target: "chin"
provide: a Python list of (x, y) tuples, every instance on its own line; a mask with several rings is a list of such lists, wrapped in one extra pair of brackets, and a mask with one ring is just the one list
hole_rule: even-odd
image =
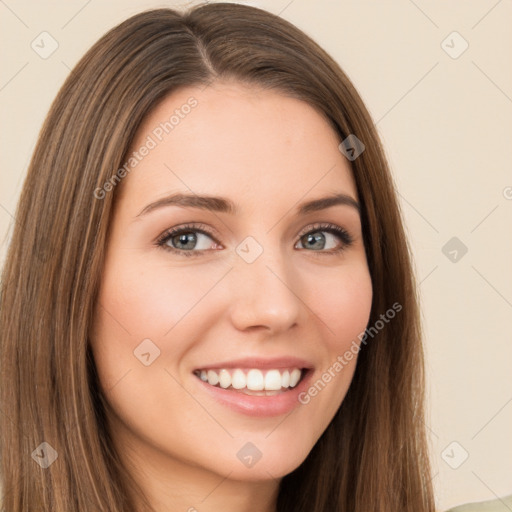
[(292, 472), (302, 464), (315, 444), (305, 439), (293, 439), (294, 435), (290, 432), (282, 431), (279, 435), (275, 432), (270, 434), (267, 432), (258, 436), (250, 436), (244, 435), (243, 439), (237, 438), (232, 444), (236, 446), (235, 451), (236, 460), (234, 464), (231, 450), (218, 459), (223, 459), (223, 464), (215, 471), (223, 474), (230, 473), (230, 478), (242, 481), (261, 481), (281, 478)]

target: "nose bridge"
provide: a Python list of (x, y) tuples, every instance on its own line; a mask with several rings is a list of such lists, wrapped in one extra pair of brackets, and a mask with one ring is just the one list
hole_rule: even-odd
[(271, 236), (266, 236), (264, 245), (252, 237), (247, 237), (236, 249), (237, 254), (232, 274), (234, 293), (233, 292), (232, 319), (238, 328), (243, 329), (255, 326), (264, 326), (275, 331), (283, 330), (290, 327), (297, 322), (301, 307), (301, 303), (294, 289), (297, 284), (294, 279), (290, 262), (286, 260), (287, 256), (278, 242), (269, 247)]

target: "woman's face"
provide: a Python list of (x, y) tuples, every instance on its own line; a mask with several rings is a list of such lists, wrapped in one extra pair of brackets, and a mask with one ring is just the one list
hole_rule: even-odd
[[(306, 103), (274, 93), (232, 83), (217, 83), (209, 87), (183, 89), (167, 97), (142, 123), (130, 153), (128, 172), (122, 183), (112, 222), (91, 342), (102, 389), (114, 413), (108, 419), (119, 451), (138, 467), (156, 475), (169, 470), (186, 474), (202, 471), (241, 480), (262, 480), (281, 477), (300, 465), (331, 421), (346, 394), (357, 362), (342, 356), (348, 351), (357, 355), (358, 337), (365, 329), (370, 315), (372, 288), (363, 243), (357, 193), (348, 163), (337, 147), (340, 141), (325, 119)], [(336, 195), (342, 199), (325, 208), (308, 202)]]

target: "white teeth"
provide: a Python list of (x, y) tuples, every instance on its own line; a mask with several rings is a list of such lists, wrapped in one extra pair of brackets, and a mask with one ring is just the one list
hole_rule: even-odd
[(233, 370), (224, 369), (216, 370), (201, 370), (196, 372), (200, 379), (214, 386), (219, 386), (225, 389), (231, 387), (237, 390), (241, 390), (245, 389), (253, 391), (278, 391), (282, 389), (292, 388), (297, 385), (302, 375), (302, 370), (297, 368), (282, 370), (274, 369), (266, 370), (255, 369), (243, 370), (238, 368)]
[(246, 387), (247, 383), (247, 379), (243, 371), (239, 369), (236, 369), (231, 379), (231, 384), (233, 388), (238, 389), (242, 389)]
[(277, 390), (281, 389), (282, 385), (282, 380), (280, 372), (277, 370), (271, 370), (266, 373), (264, 382), (264, 386), (265, 390)]
[(226, 388), (230, 386), (231, 384), (231, 377), (228, 371), (224, 369), (221, 369), (219, 373), (219, 383), (222, 388)]
[(301, 375), (301, 371), (299, 369), (295, 369), (291, 372), (290, 377), (290, 387), (295, 387), (298, 382), (300, 379)]
[(250, 369), (247, 375), (247, 386), (246, 384), (247, 389), (256, 391), (264, 389), (264, 379), (263, 375), (261, 371), (257, 369)]
[(209, 384), (214, 385), (218, 384), (219, 380), (218, 374), (214, 371), (212, 370), (208, 370), (207, 373), (207, 379)]

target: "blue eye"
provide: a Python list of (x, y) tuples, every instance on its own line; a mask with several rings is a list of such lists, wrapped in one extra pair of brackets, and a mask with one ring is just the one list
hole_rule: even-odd
[(202, 238), (208, 238), (212, 239), (212, 235), (203, 227), (199, 227), (198, 225), (192, 224), (170, 229), (161, 235), (155, 244), (164, 249), (187, 257), (200, 255), (203, 251), (208, 249), (208, 244), (201, 244), (206, 246), (197, 249), (198, 239), (200, 242)]
[[(156, 241), (156, 245), (165, 250), (188, 257), (201, 255), (208, 250), (214, 245), (214, 249), (222, 246), (213, 238), (213, 234), (209, 232), (208, 228), (203, 225), (190, 224), (166, 230)], [(334, 254), (338, 253), (352, 245), (353, 239), (349, 233), (344, 229), (334, 224), (327, 223), (315, 225), (310, 230), (300, 235), (299, 241), (303, 248), (308, 248), (321, 249), (308, 252), (317, 252), (324, 255)], [(325, 236), (326, 233), (332, 237), (338, 239), (341, 243), (336, 247), (325, 249), (329, 238)], [(212, 240), (213, 244), (207, 240), (208, 239)]]
[[(321, 249), (320, 252), (330, 254), (339, 252), (350, 246), (353, 242), (353, 240), (349, 233), (344, 229), (334, 224), (321, 224), (314, 227), (314, 229), (307, 232), (300, 237), (299, 241), (303, 246), (314, 247)], [(341, 246), (336, 247), (325, 250), (326, 239), (328, 239), (325, 235), (326, 232), (334, 238), (338, 238), (342, 242)]]

